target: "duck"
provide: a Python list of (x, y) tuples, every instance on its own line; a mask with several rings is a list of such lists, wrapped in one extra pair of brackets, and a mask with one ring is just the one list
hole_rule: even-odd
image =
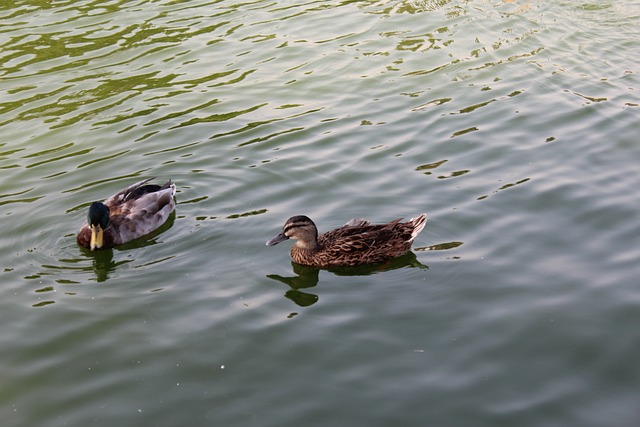
[(102, 202), (94, 201), (89, 207), (86, 223), (82, 226), (77, 235), (77, 243), (81, 246), (87, 248), (92, 251), (110, 248), (123, 244), (148, 234), (161, 226), (175, 209), (175, 199), (176, 185), (170, 180), (161, 185), (148, 183), (154, 178), (150, 178), (131, 185)]
[(266, 242), (266, 246), (273, 246), (288, 239), (296, 240), (290, 251), (291, 258), (296, 263), (320, 268), (350, 266), (382, 262), (402, 255), (409, 251), (414, 240), (425, 226), (428, 217), (424, 213), (403, 223), (401, 218), (382, 224), (373, 224), (367, 220), (360, 218), (351, 219), (343, 226), (319, 235), (315, 223), (308, 217), (304, 215), (293, 216), (286, 221), (281, 232)]

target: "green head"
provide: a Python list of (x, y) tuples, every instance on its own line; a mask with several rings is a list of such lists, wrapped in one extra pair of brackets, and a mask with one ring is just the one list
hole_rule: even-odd
[(109, 208), (101, 202), (94, 202), (90, 205), (87, 217), (87, 221), (91, 229), (91, 236), (90, 249), (93, 250), (102, 248), (104, 241), (103, 237), (104, 231), (109, 226)]

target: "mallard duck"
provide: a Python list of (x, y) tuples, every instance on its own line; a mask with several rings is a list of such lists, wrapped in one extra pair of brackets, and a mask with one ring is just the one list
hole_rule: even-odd
[(87, 223), (83, 225), (77, 236), (78, 244), (91, 250), (108, 248), (125, 243), (147, 234), (161, 226), (167, 219), (176, 206), (174, 198), (176, 187), (170, 180), (163, 185), (147, 184), (152, 178), (133, 184), (102, 202), (94, 202), (90, 205), (87, 217)]
[(291, 248), (291, 257), (296, 263), (318, 267), (341, 266), (349, 266), (380, 262), (403, 254), (410, 250), (412, 242), (425, 226), (427, 218), (426, 213), (421, 215), (406, 222), (401, 222), (401, 217), (385, 224), (372, 224), (368, 221), (363, 219), (352, 219), (343, 226), (325, 233), (319, 236), (316, 226), (312, 220), (306, 216), (300, 215), (289, 218), (280, 233), (266, 242), (266, 246), (272, 246), (290, 238), (298, 240)]

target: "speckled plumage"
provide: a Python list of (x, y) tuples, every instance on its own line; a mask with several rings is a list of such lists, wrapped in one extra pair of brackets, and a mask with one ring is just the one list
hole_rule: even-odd
[[(99, 249), (108, 248), (125, 243), (150, 233), (162, 225), (167, 219), (176, 206), (174, 198), (176, 187), (170, 180), (163, 185), (147, 184), (151, 179), (147, 179), (129, 186), (102, 202), (93, 202), (87, 222), (82, 227), (77, 236), (77, 243), (81, 246), (93, 249)], [(96, 207), (104, 209), (104, 207), (95, 205), (104, 205), (109, 210), (101, 214), (109, 216), (102, 219), (107, 223), (103, 227), (103, 241), (100, 247), (91, 248), (92, 234), (91, 220), (92, 209)], [(99, 220), (92, 220), (97, 224)]]
[(399, 256), (410, 250), (412, 242), (425, 226), (427, 217), (425, 213), (406, 222), (401, 222), (402, 218), (383, 224), (373, 224), (363, 219), (353, 219), (343, 226), (318, 236), (317, 228), (311, 219), (302, 215), (289, 218), (285, 224), (281, 233), (265, 243), (270, 246), (290, 238), (298, 240), (291, 248), (291, 259), (300, 264), (319, 267), (342, 266), (349, 266), (380, 262)]

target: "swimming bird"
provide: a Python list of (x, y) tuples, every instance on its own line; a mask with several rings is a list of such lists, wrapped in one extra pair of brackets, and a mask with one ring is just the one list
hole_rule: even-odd
[(291, 248), (291, 257), (295, 263), (318, 267), (341, 266), (350, 266), (384, 261), (402, 255), (410, 250), (412, 242), (425, 226), (427, 218), (426, 213), (421, 215), (406, 222), (401, 222), (402, 217), (384, 224), (373, 224), (363, 219), (352, 219), (343, 226), (319, 235), (315, 224), (311, 219), (303, 215), (294, 216), (288, 219), (280, 233), (266, 242), (266, 246), (272, 246), (290, 238), (298, 240)]
[(125, 243), (152, 232), (163, 224), (175, 208), (175, 202), (174, 197), (176, 190), (175, 184), (170, 180), (162, 185), (147, 184), (152, 178), (136, 183), (126, 188), (102, 202), (94, 202), (90, 205), (87, 217), (87, 223), (83, 225), (77, 236), (77, 243), (81, 246), (94, 250), (108, 248)]

